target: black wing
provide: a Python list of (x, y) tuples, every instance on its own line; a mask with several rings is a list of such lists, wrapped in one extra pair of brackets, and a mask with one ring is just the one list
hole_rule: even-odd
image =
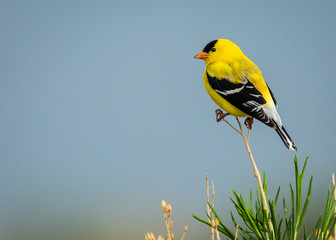
[(263, 107), (266, 103), (266, 101), (260, 92), (255, 87), (247, 78), (241, 83), (237, 84), (233, 83), (227, 79), (219, 79), (211, 76), (207, 73), (208, 80), (210, 85), (217, 93), (234, 106), (243, 112), (259, 120), (272, 128), (276, 127), (274, 121), (264, 112)]

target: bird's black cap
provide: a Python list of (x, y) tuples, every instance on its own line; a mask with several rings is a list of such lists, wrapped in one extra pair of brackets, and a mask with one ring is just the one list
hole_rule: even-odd
[(219, 40), (214, 40), (210, 42), (204, 47), (203, 52), (207, 53), (211, 52), (210, 51), (214, 46), (217, 42)]

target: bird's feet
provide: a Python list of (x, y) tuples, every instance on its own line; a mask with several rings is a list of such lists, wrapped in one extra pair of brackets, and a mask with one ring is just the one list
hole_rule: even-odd
[(249, 129), (251, 130), (252, 129), (252, 125), (254, 120), (253, 121), (253, 117), (247, 117), (244, 122), (245, 126)]
[(216, 121), (218, 122), (222, 120), (227, 116), (231, 114), (227, 113), (223, 113), (223, 111), (219, 109), (218, 109), (215, 111), (216, 115)]

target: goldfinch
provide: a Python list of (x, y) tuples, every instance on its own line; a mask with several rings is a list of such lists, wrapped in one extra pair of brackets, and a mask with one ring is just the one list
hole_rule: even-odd
[(247, 58), (236, 44), (226, 39), (218, 39), (208, 43), (201, 52), (193, 58), (205, 60), (206, 66), (203, 77), (203, 81), (206, 90), (215, 103), (227, 113), (236, 117), (252, 117), (257, 119), (270, 127), (275, 129), (288, 149), (298, 150), (283, 126), (279, 115), (276, 109), (277, 103), (272, 92), (264, 80), (259, 69), (251, 60)]

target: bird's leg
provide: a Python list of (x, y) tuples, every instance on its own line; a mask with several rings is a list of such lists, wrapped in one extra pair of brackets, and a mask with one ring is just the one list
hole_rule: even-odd
[(245, 126), (249, 129), (251, 130), (252, 129), (252, 125), (254, 120), (253, 121), (253, 117), (247, 117), (244, 122)]
[(223, 111), (219, 109), (218, 109), (215, 111), (216, 115), (216, 121), (218, 122), (222, 120), (227, 116), (231, 114), (227, 113), (223, 113)]

